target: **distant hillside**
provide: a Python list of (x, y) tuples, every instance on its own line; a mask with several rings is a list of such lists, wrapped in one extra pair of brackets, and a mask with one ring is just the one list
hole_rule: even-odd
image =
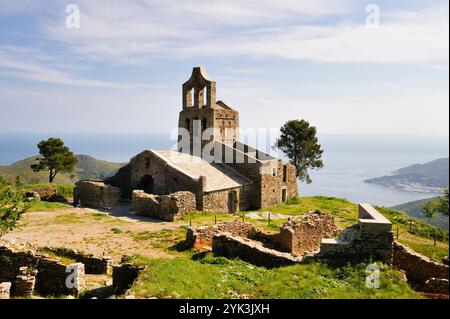
[[(76, 180), (85, 179), (102, 179), (114, 175), (123, 164), (104, 161), (95, 159), (95, 158), (85, 155), (77, 155), (78, 163), (75, 170)], [(7, 166), (0, 166), (0, 176), (9, 181), (15, 181), (16, 176), (20, 176), (24, 183), (38, 184), (41, 183), (48, 183), (48, 172), (38, 172), (40, 173), (33, 172), (30, 166), (34, 163), (37, 156), (35, 156), (20, 161)], [(55, 180), (55, 183), (60, 184), (73, 184), (74, 182), (68, 174), (58, 174)]]
[(404, 168), (398, 170), (392, 173), (392, 175), (386, 176), (365, 180), (366, 182), (394, 188), (406, 191), (429, 193), (437, 193), (449, 185), (449, 158), (444, 158), (436, 160), (423, 164), (417, 164)]
[[(401, 211), (403, 211), (409, 215), (423, 220), (428, 222), (428, 220), (422, 213), (422, 207), (428, 202), (436, 198), (430, 198), (428, 199), (424, 199), (405, 203), (394, 206), (391, 208)], [(449, 217), (438, 214), (431, 220), (430, 224), (434, 226), (449, 230)]]

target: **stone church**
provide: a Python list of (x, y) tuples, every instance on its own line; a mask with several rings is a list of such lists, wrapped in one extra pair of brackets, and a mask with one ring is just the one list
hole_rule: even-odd
[[(227, 212), (232, 213), (239, 211), (258, 209), (276, 205), (298, 196), (297, 181), (295, 167), (249, 146), (239, 141), (239, 112), (221, 101), (216, 101), (216, 82), (209, 80), (203, 68), (195, 67), (188, 81), (182, 86), (182, 108), (178, 120), (179, 136), (178, 149), (173, 151), (146, 150), (132, 158), (115, 176), (103, 181), (105, 189), (99, 193), (101, 197), (108, 193), (120, 194), (122, 200), (149, 200), (160, 204), (168, 198), (175, 201), (186, 201), (189, 197), (195, 202), (188, 207), (201, 211)], [(87, 203), (91, 202), (92, 191), (82, 191), (86, 182), (79, 182), (76, 188), (76, 197)], [(188, 193), (192, 196), (177, 196)]]

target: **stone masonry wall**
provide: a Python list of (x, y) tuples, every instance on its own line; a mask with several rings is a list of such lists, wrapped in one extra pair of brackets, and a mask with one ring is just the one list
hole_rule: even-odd
[(92, 254), (82, 252), (71, 249), (55, 247), (44, 247), (43, 250), (52, 252), (59, 256), (66, 257), (74, 260), (77, 262), (83, 263), (85, 267), (85, 273), (97, 275), (102, 274), (107, 274), (111, 272), (113, 260), (112, 257), (107, 256), (97, 257)]
[[(26, 285), (28, 281), (33, 281), (33, 273), (35, 276), (35, 285), (34, 289), (42, 295), (50, 295), (54, 296), (67, 295), (78, 295), (84, 284), (84, 265), (80, 263), (69, 265), (64, 264), (57, 259), (54, 259), (45, 254), (39, 254), (32, 250), (22, 246), (18, 247), (6, 244), (3, 244), (0, 248), (0, 282), (12, 282), (11, 295), (15, 296), (16, 294), (20, 295), (24, 293), (25, 287), (23, 286), (16, 287), (17, 283)], [(66, 271), (68, 267), (77, 268), (77, 273), (73, 275), (74, 282), (79, 284), (73, 287), (66, 286), (66, 280), (71, 273)], [(24, 267), (27, 268), (26, 274), (27, 278), (18, 278), (25, 275)]]
[(283, 182), (283, 186), (286, 186), (287, 192), (287, 200), (289, 200), (295, 198), (299, 196), (298, 186), (297, 182), (296, 169), (294, 165), (287, 163), (289, 164), (285, 164), (287, 172), (286, 180), (287, 181)]
[(375, 261), (380, 261), (391, 264), (393, 259), (393, 241), (392, 224), (382, 215), (371, 206), (367, 204), (359, 204), (359, 223), (349, 227), (342, 231), (338, 239), (328, 238), (322, 240), (319, 256), (320, 258), (340, 260), (344, 261), (349, 260), (359, 261), (371, 259)]
[(131, 263), (121, 263), (123, 264), (113, 266), (113, 273), (112, 271), (114, 293), (118, 295), (122, 294), (132, 286), (133, 282), (137, 279), (139, 275), (145, 268), (138, 266)]
[[(406, 246), (396, 241), (394, 243), (393, 265), (398, 268), (405, 271), (409, 281), (418, 286), (419, 289), (428, 292), (443, 293), (441, 288), (439, 289), (439, 284), (446, 283), (446, 293), (448, 294), (449, 267), (450, 266), (434, 262), (427, 257), (418, 253)], [(433, 287), (438, 287), (438, 288), (433, 289)], [(444, 280), (437, 280), (442, 279)]]
[(159, 219), (166, 221), (173, 221), (177, 218), (181, 217), (185, 214), (196, 210), (196, 198), (194, 194), (190, 192), (178, 192), (168, 195), (156, 195), (148, 194), (143, 191), (135, 190), (132, 196), (132, 209), (136, 214)]
[(233, 236), (248, 237), (255, 231), (253, 224), (249, 222), (232, 221), (223, 223), (217, 225), (200, 227), (189, 227), (187, 231), (186, 238), (186, 242), (187, 246), (195, 248), (199, 250), (210, 250), (212, 246), (212, 241), (214, 236), (220, 232), (229, 233), (233, 235)]
[(302, 216), (290, 218), (286, 223), (282, 225), (278, 239), (279, 246), (285, 251), (291, 253), (295, 256), (301, 255), (307, 252), (313, 252), (319, 250), (323, 238), (333, 238), (337, 236), (338, 232), (332, 214), (321, 212), (311, 212)]
[(201, 210), (200, 204), (201, 204), (203, 192), (202, 185), (202, 181), (194, 179), (177, 170), (169, 165), (151, 151), (144, 151), (132, 158), (128, 164), (119, 170), (119, 171), (114, 177), (110, 178), (106, 181), (109, 185), (120, 187), (123, 199), (128, 200), (132, 199), (132, 195), (133, 191), (142, 189), (140, 184), (144, 176), (151, 176), (153, 180), (153, 189), (152, 194), (159, 195), (171, 194), (176, 192), (187, 191), (193, 192), (196, 196), (197, 205), (197, 209)]
[(301, 262), (303, 258), (296, 258), (289, 254), (265, 247), (261, 242), (241, 237), (234, 236), (228, 233), (218, 233), (213, 237), (212, 248), (213, 253), (218, 256), (222, 256), (233, 259), (237, 258), (255, 265), (270, 268), (292, 265)]
[(88, 181), (80, 181), (76, 183), (74, 191), (74, 201), (80, 200), (82, 205), (91, 207), (96, 208), (105, 208), (109, 209), (115, 206), (120, 202), (121, 198), (121, 192), (120, 188), (114, 187), (106, 184), (102, 182)]
[(251, 185), (247, 186), (239, 187), (231, 189), (223, 190), (204, 193), (202, 206), (204, 211), (215, 212), (229, 212), (228, 201), (228, 197), (230, 192), (236, 192), (237, 200), (236, 206), (237, 210), (235, 211), (245, 211), (249, 209), (251, 205), (249, 198), (251, 195), (252, 190), (252, 186)]

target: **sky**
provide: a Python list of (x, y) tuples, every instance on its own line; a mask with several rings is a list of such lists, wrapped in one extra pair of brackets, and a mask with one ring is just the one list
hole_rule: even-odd
[[(108, 132), (131, 133), (169, 132), (176, 126), (181, 105), (181, 86), (189, 77), (194, 66), (204, 66), (210, 79), (217, 81), (217, 97), (239, 111), (242, 128), (278, 128), (289, 119), (306, 119), (322, 133), (360, 135), (379, 134), (449, 136), (449, 1), (405, 0), (388, 1), (334, 0), (158, 0), (69, 0), (0, 0), (0, 132)], [(74, 16), (73, 5), (79, 8), (79, 26)]]

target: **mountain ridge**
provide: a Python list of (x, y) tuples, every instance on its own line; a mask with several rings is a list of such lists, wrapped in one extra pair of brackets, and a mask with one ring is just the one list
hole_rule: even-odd
[[(73, 180), (69, 174), (58, 174), (55, 179), (55, 184), (74, 184), (75, 180), (92, 179), (102, 179), (114, 175), (125, 163), (117, 163), (100, 160), (88, 155), (81, 154), (76, 156), (78, 160), (74, 173), (77, 177)], [(48, 172), (44, 171), (40, 172), (34, 172), (30, 167), (39, 156), (37, 155), (16, 162), (9, 165), (0, 165), (0, 175), (7, 181), (12, 182), (16, 179), (16, 175), (20, 177), (24, 183), (35, 184), (48, 183)]]
[(448, 187), (449, 183), (449, 157), (437, 159), (423, 164), (414, 164), (397, 170), (392, 173), (392, 175), (388, 175), (365, 180), (364, 182), (411, 192), (428, 193), (441, 193), (443, 188)]

